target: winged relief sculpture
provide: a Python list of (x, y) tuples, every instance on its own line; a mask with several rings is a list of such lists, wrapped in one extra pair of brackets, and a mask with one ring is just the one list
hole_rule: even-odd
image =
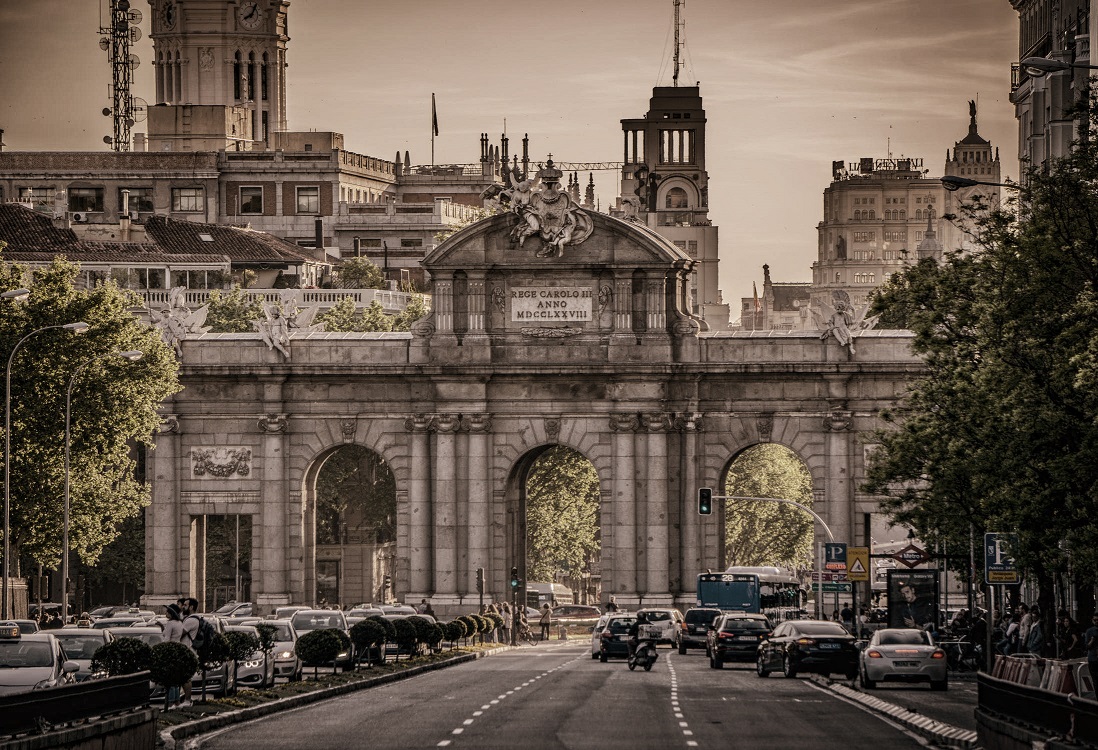
[(879, 315), (866, 317), (869, 306), (854, 307), (847, 292), (843, 290), (832, 291), (832, 305), (820, 300), (812, 306), (811, 311), (818, 330), (821, 331), (821, 339), (825, 340), (833, 336), (840, 346), (848, 348), (850, 355), (855, 353), (854, 339), (862, 332), (874, 328), (879, 319)]
[(590, 217), (560, 185), (563, 172), (555, 166), (550, 156), (543, 167), (532, 177), (526, 179), (516, 166), (503, 172), (504, 186), (494, 185), (484, 192), (484, 197), (497, 199), (508, 204), (510, 212), (516, 215), (518, 219), (510, 234), (511, 242), (522, 247), (528, 238), (536, 236), (546, 243), (534, 253), (537, 257), (562, 256), (567, 245), (579, 245), (593, 233), (593, 224)]
[(162, 340), (174, 349), (176, 356), (182, 358), (182, 349), (181, 342), (191, 333), (204, 333), (209, 330), (204, 325), (208, 312), (208, 305), (203, 305), (192, 312), (186, 304), (185, 295), (186, 287), (175, 287), (170, 290), (167, 304), (162, 310), (150, 309), (149, 313), (153, 324), (160, 330)]

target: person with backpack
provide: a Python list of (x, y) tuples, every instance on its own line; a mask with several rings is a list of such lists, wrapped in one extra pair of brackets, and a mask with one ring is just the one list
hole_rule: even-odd
[[(163, 632), (166, 640), (180, 643), (194, 650), (183, 624), (183, 614), (179, 604), (167, 604), (165, 608), (168, 620), (164, 626)], [(184, 707), (193, 705), (191, 680), (189, 678), (182, 686), (184, 700), (177, 705)]]

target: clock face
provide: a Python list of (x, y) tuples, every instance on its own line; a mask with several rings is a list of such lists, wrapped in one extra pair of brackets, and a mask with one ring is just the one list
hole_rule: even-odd
[(263, 18), (263, 12), (260, 8), (257, 0), (245, 0), (239, 7), (238, 14), (239, 22), (242, 27), (249, 30), (253, 30), (257, 28), (262, 24)]
[(161, 16), (164, 28), (170, 30), (174, 28), (177, 18), (177, 9), (174, 2), (167, 2), (162, 6)]

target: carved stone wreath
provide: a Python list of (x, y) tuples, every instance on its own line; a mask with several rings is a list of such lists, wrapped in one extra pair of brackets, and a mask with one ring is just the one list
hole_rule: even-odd
[(574, 336), (582, 333), (582, 328), (569, 327), (571, 328), (521, 328), (521, 335), (525, 337), (540, 338), (564, 338)]
[(251, 449), (245, 448), (233, 449), (227, 448), (196, 448), (191, 450), (191, 459), (193, 463), (193, 477), (207, 477), (226, 478), (235, 475), (245, 477), (250, 474)]

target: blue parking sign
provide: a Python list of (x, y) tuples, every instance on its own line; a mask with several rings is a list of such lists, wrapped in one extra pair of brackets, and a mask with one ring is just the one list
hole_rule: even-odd
[(986, 533), (984, 542), (985, 564), (985, 583), (1007, 585), (1020, 583), (1021, 578), (1010, 551), (1011, 547), (1015, 540), (1015, 535), (1011, 533)]
[(847, 543), (836, 543), (832, 542), (825, 544), (825, 569), (846, 571)]

